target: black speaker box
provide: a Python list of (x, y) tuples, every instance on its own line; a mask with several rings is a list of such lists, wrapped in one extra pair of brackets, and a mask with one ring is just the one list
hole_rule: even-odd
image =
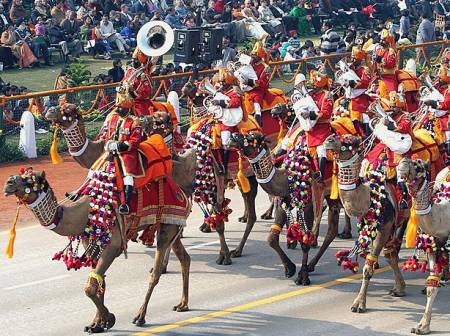
[(200, 42), (203, 50), (202, 55), (204, 61), (213, 61), (217, 60), (222, 59), (222, 41), (224, 34), (224, 30), (221, 28), (203, 27), (201, 31), (201, 37)]
[(199, 29), (175, 29), (175, 40), (174, 57), (174, 61), (178, 63), (184, 62), (185, 63), (193, 63), (197, 61), (198, 53), (198, 48), (200, 41), (201, 34)]

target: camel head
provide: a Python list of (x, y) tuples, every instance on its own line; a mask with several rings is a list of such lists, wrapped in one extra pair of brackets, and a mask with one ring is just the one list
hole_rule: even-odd
[(164, 112), (155, 112), (154, 114), (144, 117), (143, 122), (143, 127), (144, 133), (148, 136), (155, 134), (160, 134), (163, 138), (172, 133), (173, 133), (174, 127), (170, 113)]
[(420, 160), (412, 160), (409, 158), (402, 158), (396, 168), (397, 177), (398, 181), (404, 181), (411, 185), (412, 184), (419, 185), (427, 178), (428, 172), (428, 165), (426, 161)]
[(75, 123), (75, 121), (80, 119), (81, 115), (79, 110), (76, 105), (72, 104), (65, 104), (63, 105), (53, 106), (49, 108), (45, 114), (45, 118), (50, 121), (55, 125), (59, 126), (63, 129), (67, 129)]
[(183, 95), (188, 97), (192, 99), (195, 98), (196, 93), (198, 88), (195, 82), (191, 81), (189, 81), (182, 87), (182, 91), (181, 89)]
[(236, 148), (240, 150), (243, 154), (245, 156), (250, 159), (254, 158), (264, 149), (268, 150), (267, 144), (268, 140), (265, 137), (265, 135), (258, 131), (251, 131), (245, 134), (239, 133), (234, 133), (231, 138), (229, 145), (232, 148)]
[(42, 192), (46, 192), (49, 188), (49, 185), (45, 177), (45, 172), (43, 171), (41, 172), (33, 171), (31, 167), (27, 168), (21, 168), (18, 175), (13, 175), (5, 182), (4, 189), (4, 195), (7, 196), (15, 195), (19, 201), (26, 204), (30, 204), (34, 202), (39, 196)]
[(292, 108), (293, 107), (289, 104), (277, 104), (276, 106), (271, 109), (271, 114), (274, 119), (276, 119), (280, 120), (285, 123), (285, 124), (290, 125), (294, 122), (295, 118), (295, 113)]
[(328, 136), (323, 145), (324, 145), (325, 149), (331, 151), (341, 160), (347, 160), (354, 156), (360, 149), (359, 147), (361, 142), (360, 138), (352, 135), (346, 135), (342, 137), (342, 138), (335, 134)]

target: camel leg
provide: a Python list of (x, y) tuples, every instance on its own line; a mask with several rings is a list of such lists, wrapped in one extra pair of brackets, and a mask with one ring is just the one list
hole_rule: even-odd
[(398, 265), (399, 261), (398, 253), (400, 249), (401, 241), (400, 242), (396, 239), (395, 232), (394, 232), (390, 240), (386, 244), (383, 253), (389, 264), (393, 272), (395, 281), (394, 287), (389, 291), (389, 295), (396, 297), (401, 297), (405, 296), (405, 289), (406, 285), (399, 267)]
[(164, 259), (167, 251), (170, 247), (179, 234), (179, 226), (166, 224), (161, 224), (160, 229), (158, 233), (157, 240), (157, 247), (154, 259), (153, 271), (150, 274), (149, 286), (147, 292), (145, 296), (144, 302), (139, 311), (137, 315), (132, 322), (138, 326), (142, 326), (146, 323), (145, 318), (149, 301), (151, 297), (153, 291), (155, 287), (158, 283), (160, 278)]
[(350, 217), (346, 214), (345, 215), (345, 222), (344, 227), (342, 232), (338, 234), (338, 237), (342, 239), (350, 239), (354, 237), (352, 237), (351, 228), (351, 221)]
[[(302, 254), (302, 263), (301, 268), (295, 281), (296, 284), (306, 286), (310, 285), (309, 273), (308, 268), (308, 259), (309, 255), (310, 247), (309, 245), (301, 244)], [(314, 211), (312, 205), (305, 208), (304, 214), (304, 218), (308, 231), (312, 229), (314, 222)]]
[(276, 251), (280, 258), (284, 266), (285, 270), (285, 276), (288, 278), (292, 277), (296, 271), (296, 266), (289, 258), (281, 248), (279, 242), (279, 236), (282, 229), (286, 222), (286, 216), (284, 211), (280, 207), (276, 207), (275, 212), (275, 223), (272, 227), (269, 234), (267, 240), (270, 246)]
[(270, 207), (261, 215), (261, 219), (268, 220), (273, 219), (273, 216), (272, 216), (274, 209), (275, 202), (275, 198), (271, 196), (269, 196), (270, 203)]
[(222, 265), (230, 265), (232, 264), (230, 252), (228, 246), (226, 242), (224, 231), (225, 231), (225, 224), (222, 220), (216, 224), (216, 230), (219, 236), (220, 243), (221, 247), (220, 250), (219, 257), (216, 261), (217, 264)]
[(332, 200), (327, 196), (328, 212), (328, 228), (323, 242), (318, 252), (311, 261), (308, 266), (308, 271), (313, 272), (318, 262), (336, 236), (338, 232), (339, 219), (340, 207), (340, 200)]
[(439, 280), (435, 280), (439, 278), (439, 274), (433, 273), (436, 263), (436, 254), (427, 254), (430, 270), (430, 276), (427, 280), (426, 289), (427, 301), (424, 314), (421, 320), (416, 327), (411, 329), (411, 333), (414, 333), (419, 335), (430, 334), (430, 325), (432, 313), (432, 308), (433, 304), (438, 292), (439, 286)]
[(251, 188), (248, 193), (242, 194), (245, 200), (247, 211), (247, 221), (245, 231), (243, 236), (238, 246), (235, 250), (231, 252), (231, 258), (241, 257), (243, 249), (256, 221), (255, 201), (257, 194), (258, 182), (257, 184), (256, 178), (252, 177), (249, 180)]
[[(377, 232), (377, 236), (373, 244), (373, 248), (371, 253), (367, 257), (363, 270), (363, 275), (361, 287), (359, 292), (351, 307), (351, 312), (364, 313), (366, 310), (366, 302), (368, 287), (371, 279), (374, 273), (375, 265), (382, 250), (385, 245), (391, 236), (394, 223), (394, 219), (391, 219), (383, 224), (381, 230)], [(393, 210), (391, 210), (391, 211), (393, 215)]]
[(182, 312), (189, 310), (188, 306), (189, 290), (189, 275), (191, 258), (190, 257), (181, 241), (180, 237), (178, 237), (173, 244), (172, 248), (175, 254), (179, 260), (181, 265), (182, 278), (183, 284), (182, 295), (181, 300), (179, 304), (173, 307), (173, 311)]
[[(243, 198), (244, 202), (244, 212), (242, 216), (238, 218), (238, 222), (242, 223), (247, 222), (248, 224), (248, 212), (249, 208), (248, 201), (246, 194), (243, 193), (241, 189), (241, 194)], [(251, 183), (251, 180), (250, 178), (249, 181)], [(252, 188), (252, 184), (251, 184), (251, 188)], [(249, 193), (251, 192), (250, 190)]]
[(104, 304), (104, 293), (106, 288), (106, 284), (104, 280), (106, 272), (117, 256), (119, 256), (122, 250), (122, 239), (119, 231), (117, 231), (112, 237), (110, 244), (104, 249), (99, 259), (96, 267), (89, 277), (85, 289), (85, 293), (93, 302), (97, 308), (97, 312), (93, 322), (88, 326), (85, 327), (85, 332), (94, 333), (99, 333), (114, 326), (115, 322), (115, 318), (114, 314), (110, 313), (106, 306)]

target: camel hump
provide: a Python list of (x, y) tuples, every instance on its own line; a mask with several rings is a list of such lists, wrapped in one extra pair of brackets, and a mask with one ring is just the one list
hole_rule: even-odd
[(140, 188), (144, 186), (154, 179), (164, 176), (171, 175), (173, 166), (171, 154), (169, 149), (165, 143), (163, 137), (158, 134), (154, 134), (144, 141), (139, 146), (139, 152), (145, 159), (146, 164), (145, 173), (145, 177), (135, 179), (135, 187)]

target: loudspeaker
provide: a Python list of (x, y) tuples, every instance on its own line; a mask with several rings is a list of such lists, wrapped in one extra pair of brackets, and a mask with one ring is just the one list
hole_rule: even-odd
[(175, 40), (174, 61), (178, 63), (193, 63), (197, 62), (198, 52), (198, 48), (200, 41), (201, 34), (199, 29), (175, 29)]
[(203, 27), (201, 31), (201, 38), (200, 42), (203, 50), (202, 49), (203, 60), (209, 62), (222, 59), (222, 41), (224, 34), (224, 30), (221, 28)]

